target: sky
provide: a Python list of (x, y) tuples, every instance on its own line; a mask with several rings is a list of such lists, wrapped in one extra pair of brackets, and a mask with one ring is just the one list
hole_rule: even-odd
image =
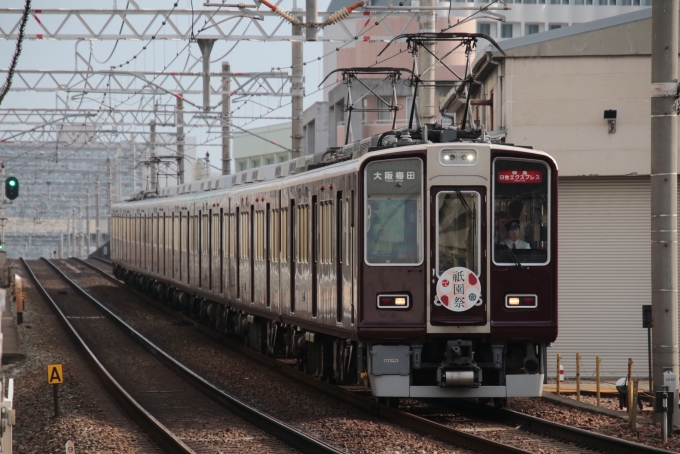
[[(108, 69), (113, 65), (125, 64), (122, 69), (136, 71), (201, 71), (201, 63), (193, 57), (200, 57), (200, 50), (195, 42), (186, 47), (186, 41), (155, 41), (142, 50), (146, 42), (138, 41), (79, 41), (71, 40), (57, 41), (28, 39), (23, 42), (23, 50), (18, 63), (17, 69), (63, 70), (84, 69), (85, 63), (76, 59), (76, 51), (96, 69)], [(211, 71), (221, 71), (221, 61), (229, 60), (233, 72), (269, 71), (273, 68), (291, 66), (291, 44), (287, 42), (238, 42), (218, 40), (212, 49), (211, 60), (218, 60), (211, 64)], [(58, 8), (63, 9), (125, 9), (128, 2), (124, 0), (98, 0), (94, 1), (72, 0), (32, 0), (33, 10)], [(305, 89), (308, 94), (315, 91), (323, 78), (321, 61), (316, 58), (322, 54), (322, 43), (304, 42), (304, 59), (311, 62), (305, 66)], [(56, 107), (56, 96), (51, 93), (9, 92), (1, 107)], [(203, 5), (203, 0), (135, 0), (142, 9), (172, 9), (174, 3), (178, 2), (178, 8), (195, 9), (212, 9)], [(0, 41), (0, 67), (8, 68), (17, 41)], [(110, 97), (108, 102), (121, 108), (138, 106), (140, 96), (129, 98), (128, 94)], [(198, 143), (219, 144), (220, 139), (200, 129), (188, 130), (186, 135), (195, 135)], [(70, 98), (70, 107), (85, 106), (95, 107), (99, 105), (102, 95), (92, 95), (83, 100)], [(243, 114), (257, 116), (265, 114), (267, 110), (257, 103), (249, 102), (238, 111)], [(258, 103), (271, 107), (286, 103), (290, 98), (257, 98)], [(199, 156), (210, 150), (212, 165), (219, 165), (219, 149), (214, 147), (204, 147), (198, 150)], [(17, 21), (18, 16), (0, 14), (0, 27), (6, 30)], [(1, 8), (24, 8), (24, 0), (2, 0)], [(306, 96), (304, 103), (305, 108), (322, 99), (322, 92)], [(28, 36), (40, 31), (34, 17), (30, 17), (27, 29)], [(62, 29), (63, 33), (77, 34), (83, 29), (74, 23)], [(290, 116), (290, 106), (279, 108), (273, 115)], [(281, 6), (289, 11), (296, 7), (296, 1), (284, 0)], [(325, 11), (330, 0), (319, 0), (319, 11)], [(271, 122), (259, 120), (248, 127), (263, 126)], [(41, 20), (51, 20), (44, 15)], [(290, 33), (288, 27), (283, 33)], [(138, 53), (137, 59), (131, 58)]]

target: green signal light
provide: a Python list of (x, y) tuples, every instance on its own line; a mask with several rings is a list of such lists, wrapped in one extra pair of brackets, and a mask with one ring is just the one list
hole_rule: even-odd
[(9, 185), (13, 187), (16, 186), (16, 180), (10, 180), (8, 183)]

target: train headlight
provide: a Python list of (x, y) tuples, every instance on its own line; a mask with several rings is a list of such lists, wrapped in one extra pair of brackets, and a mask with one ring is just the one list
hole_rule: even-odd
[(506, 295), (505, 302), (505, 307), (515, 309), (534, 308), (538, 307), (537, 306), (537, 296), (532, 294), (515, 294), (511, 295)]
[(404, 309), (410, 307), (410, 299), (408, 295), (394, 294), (382, 294), (377, 296), (377, 307), (381, 309)]

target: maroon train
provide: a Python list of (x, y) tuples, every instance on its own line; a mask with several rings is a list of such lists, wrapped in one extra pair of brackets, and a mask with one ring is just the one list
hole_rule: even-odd
[(557, 335), (557, 165), (545, 152), (482, 142), (437, 142), (436, 131), (430, 131), (430, 143), (406, 138), (383, 147), (377, 137), (284, 163), (162, 190), (158, 197), (118, 203), (112, 207), (111, 255), (117, 277), (224, 334), (246, 337), (249, 346), (268, 354), (292, 356), (310, 373), (346, 382), (368, 377), (373, 394), (394, 401), (400, 397), (473, 397), (502, 399), (509, 396), (540, 396), (546, 367), (546, 347)]

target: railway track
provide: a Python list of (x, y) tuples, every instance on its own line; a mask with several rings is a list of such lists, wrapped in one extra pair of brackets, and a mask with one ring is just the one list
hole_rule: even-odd
[(174, 453), (233, 452), (295, 452), (336, 453), (340, 451), (234, 398), (173, 359), (150, 341), (78, 286), (53, 264), (44, 259), (30, 265), (21, 259), (39, 291), (52, 306), (93, 367), (107, 389), (130, 418), (136, 423), (166, 452)]
[[(412, 412), (402, 411), (378, 404), (362, 395), (337, 386), (328, 384), (301, 372), (277, 360), (267, 357), (236, 342), (222, 337), (206, 327), (187, 318), (123, 284), (111, 275), (110, 267), (102, 262), (93, 263), (77, 260), (81, 263), (123, 288), (129, 293), (176, 319), (193, 324), (195, 328), (212, 338), (220, 340), (231, 348), (263, 364), (319, 390), (395, 422), (453, 443), (485, 452), (527, 452), (517, 446), (531, 446), (538, 451), (578, 453), (591, 452), (658, 454), (671, 452), (660, 449), (564, 425), (510, 410), (499, 410), (489, 406), (467, 401), (458, 401), (450, 408), (443, 409), (441, 405), (423, 406)], [(487, 436), (503, 431), (512, 433), (513, 446), (500, 447), (498, 443), (486, 445), (489, 441), (474, 435), (475, 433)], [(451, 425), (468, 427), (462, 430), (452, 429)]]

